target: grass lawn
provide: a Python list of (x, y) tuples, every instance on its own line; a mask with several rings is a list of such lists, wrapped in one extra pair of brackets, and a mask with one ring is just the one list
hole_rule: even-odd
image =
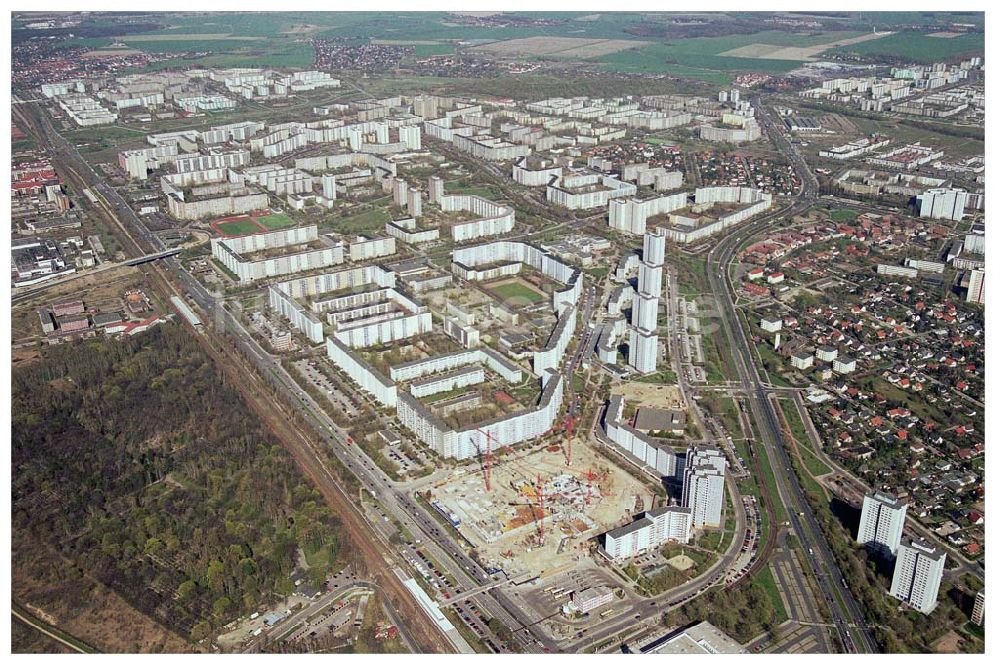
[(326, 225), (339, 233), (346, 234), (362, 234), (375, 232), (383, 230), (386, 223), (392, 220), (390, 214), (382, 207), (352, 216), (333, 220)]
[(799, 443), (799, 449), (802, 453), (803, 462), (811, 475), (818, 476), (829, 474), (832, 470), (825, 463), (820, 460), (806, 432), (805, 427), (794, 404), (787, 400), (781, 400), (780, 404), (793, 436)]
[(441, 55), (454, 53), (455, 49), (454, 45), (445, 43), (439, 44), (419, 44), (413, 45), (413, 58), (422, 58), (437, 55)]
[(752, 579), (752, 585), (761, 588), (766, 594), (771, 604), (775, 611), (776, 624), (780, 624), (788, 619), (788, 615), (769, 567), (765, 567)]
[(272, 214), (256, 218), (257, 223), (258, 222), (268, 229), (272, 230), (295, 226), (295, 221), (285, 214), (280, 213), (276, 214)]
[[(705, 364), (706, 378), (709, 383), (724, 382), (735, 378), (728, 353), (728, 340), (721, 329), (717, 335), (703, 334), (701, 338)], [(705, 323), (706, 319), (702, 318), (703, 331), (706, 327)]]
[(672, 369), (664, 369), (656, 373), (637, 378), (635, 381), (660, 385), (672, 385), (677, 384), (677, 375)]
[(325, 570), (331, 565), (331, 549), (327, 544), (315, 551), (304, 550), (305, 558), (310, 568), (319, 568)]
[(781, 499), (779, 495), (774, 472), (770, 464), (769, 458), (765, 455), (760, 455), (758, 458), (765, 478), (764, 480), (767, 486), (767, 491), (773, 499), (774, 510), (775, 514), (775, 520), (779, 523), (783, 522), (787, 520), (787, 511), (781, 503)]
[(497, 197), (497, 193), (493, 188), (486, 186), (472, 186), (460, 187), (451, 187), (447, 188), (447, 194), (464, 194), (474, 196), (478, 196), (482, 198), (490, 199)]
[(708, 410), (713, 415), (720, 419), (727, 433), (735, 439), (742, 437), (742, 430), (739, 419), (737, 407), (732, 397), (716, 394), (707, 394), (702, 397), (701, 403), (704, 409)]
[(834, 221), (841, 222), (846, 222), (855, 220), (859, 214), (855, 211), (844, 209), (839, 209), (831, 212), (830, 216)]
[(12, 154), (36, 149), (37, 145), (36, 141), (33, 138), (29, 137), (28, 138), (16, 141), (11, 144), (11, 152)]
[(677, 143), (676, 140), (651, 136), (653, 137), (646, 137), (642, 139), (645, 143), (648, 143), (654, 145), (659, 145), (664, 144), (669, 145), (673, 145)]
[(811, 475), (816, 476), (822, 476), (830, 473), (833, 471), (815, 455), (812, 450), (800, 447), (802, 455), (803, 462)]
[(585, 272), (599, 281), (604, 279), (610, 272), (610, 268), (606, 267), (598, 267), (594, 268), (586, 269)]
[(228, 235), (235, 236), (246, 235), (256, 233), (260, 231), (259, 227), (249, 218), (244, 220), (234, 220), (222, 222), (217, 225), (219, 229)]
[(518, 282), (511, 282), (489, 287), (490, 290), (505, 299), (521, 299), (526, 300), (533, 304), (544, 300), (544, 296), (538, 292)]
[(769, 379), (771, 383), (777, 386), (790, 387), (793, 385), (781, 375), (781, 370), (783, 369), (784, 359), (776, 354), (771, 344), (765, 342), (757, 345), (757, 351)]

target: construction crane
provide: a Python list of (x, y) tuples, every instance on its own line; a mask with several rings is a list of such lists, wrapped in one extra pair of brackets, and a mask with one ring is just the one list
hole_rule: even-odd
[(564, 426), (566, 434), (566, 444), (565, 448), (566, 462), (567, 467), (572, 466), (572, 440), (574, 427), (578, 419), (575, 415), (570, 414), (565, 418)]
[(537, 528), (539, 537), (539, 546), (544, 546), (545, 528), (544, 529), (545, 506), (545, 499), (544, 490), (541, 482), (540, 473), (536, 477), (536, 497), (538, 501), (539, 509), (538, 515), (533, 513), (536, 517)]
[(486, 436), (486, 443), (484, 472), (485, 484), (485, 488), (487, 492), (491, 492), (491, 473), (492, 457), (491, 453), (492, 447), (492, 436), (489, 432), (477, 428), (476, 431)]
[(512, 506), (526, 506), (530, 508), (532, 514), (532, 518), (535, 523), (538, 536), (538, 546), (544, 545), (545, 530), (544, 526), (545, 508), (545, 498), (544, 487), (541, 480), (540, 474), (537, 474), (533, 489), (534, 498), (531, 497), (530, 490), (521, 492), (527, 497), (527, 502), (509, 502), (508, 504)]
[(587, 473), (587, 493), (585, 497), (585, 506), (589, 506), (592, 498), (592, 494), (593, 482), (598, 478), (596, 473), (591, 469)]

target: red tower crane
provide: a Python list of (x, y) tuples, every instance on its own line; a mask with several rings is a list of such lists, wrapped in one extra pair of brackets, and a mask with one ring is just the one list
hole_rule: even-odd
[(597, 476), (592, 469), (588, 470), (587, 477), (587, 493), (585, 499), (585, 506), (589, 506), (591, 500), (592, 494), (592, 490), (593, 482), (597, 477)]
[(492, 445), (492, 435), (487, 431), (476, 429), (479, 433), (486, 435), (485, 466), (485, 488), (487, 492), (491, 492), (491, 473), (492, 457), (491, 453)]
[(565, 446), (566, 464), (568, 468), (572, 463), (572, 444), (573, 430), (578, 417), (572, 415), (568, 415), (565, 420), (564, 427), (566, 434), (566, 448)]
[(536, 477), (536, 495), (539, 506), (539, 514), (536, 515), (536, 519), (540, 546), (544, 545), (544, 540), (545, 530), (544, 526), (545, 508), (545, 500), (544, 491), (539, 473)]

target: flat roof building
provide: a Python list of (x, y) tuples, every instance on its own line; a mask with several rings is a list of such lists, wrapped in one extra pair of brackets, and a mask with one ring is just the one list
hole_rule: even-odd
[(903, 532), (907, 508), (907, 504), (886, 493), (877, 492), (866, 495), (863, 501), (861, 519), (856, 542), (888, 556), (895, 555), (899, 547)]
[(898, 549), (893, 578), (889, 594), (902, 601), (921, 613), (930, 614), (936, 608), (938, 593), (944, 570), (946, 554), (942, 551), (921, 540), (916, 540), (906, 544), (901, 544)]

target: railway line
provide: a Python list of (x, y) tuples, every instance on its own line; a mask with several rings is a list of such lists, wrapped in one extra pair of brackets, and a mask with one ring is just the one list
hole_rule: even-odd
[[(341, 521), (362, 564), (366, 566), (397, 612), (409, 622), (405, 630), (426, 652), (449, 653), (454, 649), (445, 636), (427, 621), (412, 596), (392, 570), (394, 561), (391, 551), (379, 546), (359, 509), (343, 490), (342, 481), (324, 461), (325, 455), (316, 449), (311, 437), (273, 394), (228, 341), (209, 328), (192, 328), (196, 340), (268, 428), (278, 439), (303, 471), (314, 483)], [(87, 177), (87, 169), (96, 181), (96, 174), (75, 162), (82, 162), (65, 140), (55, 132), (37, 107), (25, 104), (14, 107), (16, 116), (26, 125), (32, 128), (39, 140), (52, 146), (53, 158), (66, 179), (81, 190), (89, 186), (98, 195), (95, 207), (119, 232), (134, 256), (139, 257), (166, 249), (157, 237), (139, 224), (130, 230), (118, 215), (128, 209), (123, 203), (113, 207), (106, 197), (106, 186)], [(167, 301), (169, 297), (186, 291), (176, 287), (161, 262), (144, 264), (142, 269), (154, 289)], [(169, 265), (180, 265), (172, 258), (164, 260)], [(30, 115), (24, 110), (33, 107), (35, 112)]]

